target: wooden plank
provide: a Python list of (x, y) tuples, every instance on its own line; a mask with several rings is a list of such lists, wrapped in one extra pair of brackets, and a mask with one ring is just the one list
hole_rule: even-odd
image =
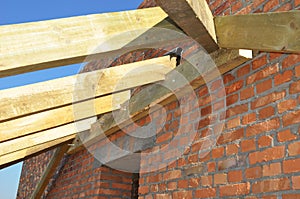
[(69, 147), (67, 144), (66, 144), (57, 148), (55, 152), (49, 162), (38, 183), (34, 190), (34, 191), (30, 198), (33, 199), (41, 198), (46, 188), (50, 181), (50, 180), (55, 173), (58, 167)]
[(122, 92), (86, 101), (71, 105), (66, 106), (43, 112), (19, 118), (5, 122), (0, 123), (0, 142), (3, 142), (12, 139), (30, 134), (47, 129), (53, 128), (59, 126), (76, 121), (88, 118), (119, 109), (121, 104), (130, 99), (130, 91), (128, 90)]
[[(154, 111), (156, 110), (154, 104), (158, 104), (165, 105), (176, 100), (176, 96), (169, 90), (162, 86), (156, 85), (150, 85), (142, 90), (131, 98), (129, 105), (130, 115), (130, 119), (128, 116), (128, 112), (121, 110), (119, 111), (116, 118), (110, 113), (103, 116), (100, 120), (93, 124), (90, 132), (81, 134), (80, 139), (78, 135), (74, 142), (74, 146), (71, 147), (68, 153), (73, 153), (79, 150), (83, 147), (87, 147), (103, 138), (103, 136), (111, 135), (116, 132), (121, 128), (149, 114), (149, 110)], [(205, 84), (207, 81), (215, 79), (220, 74), (210, 71), (209, 65), (212, 63), (204, 63), (203, 65), (209, 68), (203, 70), (204, 73), (206, 70), (206, 77), (205, 81), (198, 78), (202, 76), (195, 68), (191, 66), (189, 62), (185, 62), (169, 73), (166, 78), (163, 85), (173, 84), (175, 88), (183, 91), (182, 95), (185, 95), (182, 83), (173, 82), (174, 76), (177, 72), (183, 75), (187, 81), (190, 81), (193, 88), (197, 88)], [(245, 53), (238, 50), (228, 50), (222, 49), (210, 54), (212, 59), (218, 68), (220, 73), (223, 74), (242, 64), (251, 59), (252, 52)], [(191, 63), (203, 63), (197, 55)], [(101, 133), (100, 128), (105, 132), (105, 135)], [(248, 55), (251, 57), (245, 57), (240, 54)], [(119, 122), (117, 126), (115, 120)]]
[[(36, 22), (21, 24), (0, 26), (0, 77), (14, 75), (38, 70), (88, 61), (95, 59), (99, 59), (98, 54), (108, 53), (122, 49), (135, 40), (134, 45), (129, 45), (126, 51), (135, 50), (139, 48), (147, 48), (154, 41), (145, 39), (137, 40), (140, 36), (153, 29), (153, 27), (172, 29), (178, 29), (167, 19), (167, 15), (160, 7), (146, 9), (111, 13), (99, 14)], [(161, 47), (169, 44), (174, 38), (167, 39), (164, 36), (164, 40), (160, 42)], [(88, 60), (85, 59), (89, 56)]]
[[(22, 150), (47, 143), (66, 137), (75, 135), (76, 133), (88, 130), (90, 129), (92, 123), (96, 122), (96, 118), (90, 118), (62, 126), (47, 130), (34, 134), (4, 142), (0, 144), (0, 157), (4, 156), (4, 155), (13, 153)], [(43, 150), (47, 148), (47, 144)]]
[(71, 141), (76, 137), (75, 133), (74, 135), (72, 135), (61, 138), (48, 142), (38, 145), (23, 149), (9, 154), (3, 155), (0, 156), (0, 169), (10, 166), (15, 163), (22, 161), (27, 158), (46, 150), (52, 148), (65, 142)]
[(218, 43), (222, 48), (249, 49), (256, 50), (273, 52), (296, 53), (300, 53), (300, 11), (296, 10), (292, 10), (294, 11), (255, 14), (240, 15), (216, 17), (215, 21)]
[(180, 28), (182, 28), (185, 33), (196, 41), (205, 49), (210, 53), (218, 49), (217, 40), (214, 24), (214, 18), (208, 5), (206, 0), (156, 0), (157, 3), (169, 16)]
[(163, 57), (124, 65), (91, 72), (52, 80), (35, 84), (3, 90), (0, 91), (0, 121), (12, 119), (26, 115), (74, 103), (78, 101), (88, 99), (88, 95), (91, 98), (111, 93), (120, 91), (142, 85), (162, 80), (165, 78), (165, 74), (174, 68), (176, 64), (174, 60), (170, 60), (169, 56)]

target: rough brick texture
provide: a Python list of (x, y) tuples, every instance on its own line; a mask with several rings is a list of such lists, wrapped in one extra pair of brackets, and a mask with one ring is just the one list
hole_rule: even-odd
[[(140, 165), (140, 173), (138, 194), (140, 199), (197, 198), (245, 198), (249, 199), (260, 198), (300, 198), (300, 137), (300, 83), (299, 69), (300, 61), (300, 55), (292, 55), (277, 53), (260, 53), (252, 60), (238, 67), (222, 76), (226, 94), (226, 103), (222, 102), (220, 95), (220, 79), (211, 82), (195, 90), (196, 96), (187, 95), (152, 113), (150, 118), (160, 124), (166, 112), (166, 121), (162, 128), (152, 130), (155, 138), (154, 146), (142, 151)], [(59, 176), (48, 193), (46, 198), (130, 198), (132, 194), (132, 180), (133, 174), (122, 172), (97, 164), (93, 156), (85, 149), (68, 158)], [(300, 2), (296, 0), (290, 1), (268, 0), (227, 1), (221, 0), (207, 1), (214, 15), (228, 15), (300, 9)], [(34, 170), (32, 166), (39, 167), (42, 171), (45, 166), (37, 166), (34, 159), (27, 161), (24, 165), (19, 192), (19, 198), (28, 198), (27, 187), (34, 186), (35, 180), (26, 180), (28, 173), (25, 169)], [(147, 57), (141, 57), (146, 53), (125, 55), (116, 61), (116, 64), (158, 56), (162, 54), (155, 51), (148, 51)], [(125, 143), (120, 141), (125, 134), (120, 131), (108, 138), (122, 148), (127, 147), (134, 148), (134, 143), (129, 141)], [(106, 142), (102, 140), (89, 148), (93, 151), (105, 146)], [(152, 121), (147, 117), (136, 122), (140, 125), (147, 125)], [(90, 70), (101, 67), (106, 64), (94, 63), (85, 69)], [(145, 1), (140, 8), (155, 6), (154, 1)], [(134, 132), (140, 127), (129, 125), (123, 131)], [(226, 109), (218, 109), (216, 104), (224, 104)], [(219, 123), (222, 119), (226, 120), (223, 127)], [(162, 154), (154, 153), (159, 150), (163, 150)], [(179, 107), (187, 101), (189, 105)], [(195, 110), (199, 110), (200, 115), (195, 114)], [(195, 137), (190, 136), (195, 131)], [(149, 167), (152, 171), (148, 172)]]

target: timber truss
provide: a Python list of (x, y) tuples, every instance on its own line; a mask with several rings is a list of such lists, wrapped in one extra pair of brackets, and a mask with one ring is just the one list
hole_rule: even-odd
[[(22, 24), (0, 26), (0, 78), (50, 68), (89, 61), (101, 56), (110, 57), (139, 49), (155, 47), (159, 44), (161, 47), (184, 40), (186, 35), (198, 42), (210, 55), (222, 75), (252, 58), (252, 50), (289, 53), (300, 53), (300, 11), (295, 11), (214, 17), (211, 12), (205, 0), (157, 0), (159, 7), (130, 11), (83, 16)], [(103, 138), (103, 134), (110, 135), (119, 130), (120, 124), (124, 126), (145, 116), (149, 113), (153, 104), (165, 105), (177, 99), (172, 92), (150, 83), (172, 81), (175, 71), (180, 73), (189, 81), (193, 88), (198, 88), (205, 83), (200, 74), (191, 67), (189, 63), (183, 63), (176, 67), (176, 62), (167, 56), (105, 69), (99, 70), (39, 83), (0, 91), (0, 167), (2, 168), (24, 160), (46, 150), (57, 148), (32, 197), (36, 198), (40, 197), (60, 161), (65, 153), (74, 153), (84, 146), (88, 146)], [(164, 39), (155, 44), (144, 38), (142, 34), (154, 28), (163, 28), (183, 33), (182, 38)], [(74, 99), (74, 84), (87, 84), (91, 87), (95, 88), (94, 99), (86, 98)], [(114, 35), (120, 35), (112, 44), (90, 52), (95, 43), (102, 43)], [(148, 85), (131, 98), (130, 89), (143, 85)], [(122, 103), (129, 101), (130, 115), (126, 114), (121, 108)], [(95, 110), (91, 112), (79, 107), (85, 107), (87, 103), (94, 103)], [(118, 110), (118, 126), (111, 115), (113, 110)], [(85, 89), (78, 89), (75, 93), (81, 96), (85, 96)], [(125, 35), (121, 33), (138, 30), (144, 30), (138, 33)], [(104, 115), (100, 121), (94, 121), (95, 116)], [(79, 134), (86, 134), (83, 139), (79, 139)], [(179, 89), (184, 86), (179, 83), (175, 87)], [(216, 76), (212, 74), (208, 77), (213, 80)], [(79, 112), (75, 118), (74, 111)], [(128, 73), (133, 70), (137, 72)], [(100, 128), (104, 131), (96, 130)]]

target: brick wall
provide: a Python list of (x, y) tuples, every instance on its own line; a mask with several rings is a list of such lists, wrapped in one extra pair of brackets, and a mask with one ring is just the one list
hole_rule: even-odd
[[(196, 96), (185, 96), (146, 117), (136, 122), (141, 126), (149, 124), (151, 119), (161, 123), (166, 112), (167, 120), (162, 129), (155, 129), (155, 138), (150, 148), (142, 148), (141, 159), (134, 164), (140, 165), (139, 190), (139, 199), (182, 198), (245, 198), (249, 199), (260, 198), (300, 198), (300, 59), (300, 55), (291, 55), (276, 53), (261, 53), (252, 60), (225, 74), (221, 78), (225, 86), (226, 98), (225, 103), (220, 97), (220, 80), (215, 80), (195, 90)], [(47, 198), (132, 198), (132, 186), (135, 174), (118, 171), (100, 164), (85, 148), (77, 153), (68, 157), (58, 177), (49, 191)], [(261, 12), (296, 9), (300, 9), (300, 0), (289, 1), (281, 0), (234, 0), (228, 1), (217, 0), (208, 2), (214, 15), (239, 14), (255, 12)], [(109, 137), (109, 140), (121, 148), (133, 151), (134, 147), (134, 141), (125, 138), (125, 133), (120, 131)], [(134, 54), (126, 54), (111, 65), (116, 65), (130, 61), (145, 59), (162, 54), (156, 50), (146, 53)], [(34, 161), (30, 160), (24, 164), (19, 192), (19, 198), (27, 198), (24, 194), (25, 181), (24, 169), (29, 168), (27, 173), (33, 169), (29, 164), (37, 166)], [(96, 151), (106, 147), (108, 140), (102, 140), (90, 147), (88, 151)], [(167, 150), (159, 154), (154, 153), (171, 145), (176, 148), (184, 148), (182, 155), (177, 156), (176, 151)], [(90, 64), (85, 70), (91, 70), (107, 65), (102, 62)], [(137, 130), (137, 126), (129, 125), (123, 131), (132, 132)], [(154, 1), (145, 1), (140, 7), (155, 6)], [(221, 128), (221, 132), (214, 141), (212, 135)], [(200, 110), (201, 118), (196, 115), (191, 109)], [(181, 104), (188, 102), (188, 109), (182, 109)], [(225, 126), (219, 126), (219, 121), (225, 119)], [(188, 137), (192, 131), (196, 132), (195, 138)], [(125, 159), (122, 164), (126, 164), (131, 160)], [(151, 172), (146, 172), (149, 167), (154, 170)], [(223, 102), (226, 107), (226, 112), (222, 108)], [(112, 154), (108, 147), (107, 154)], [(192, 139), (192, 143), (186, 144)]]

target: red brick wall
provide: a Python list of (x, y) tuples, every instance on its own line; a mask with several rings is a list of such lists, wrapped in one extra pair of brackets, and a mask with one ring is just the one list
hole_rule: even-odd
[[(300, 198), (300, 95), (300, 56), (275, 53), (262, 53), (252, 60), (227, 73), (222, 76), (226, 93), (226, 111), (216, 115), (211, 115), (211, 110), (220, 111), (218, 107), (221, 102), (218, 97), (220, 81), (214, 81), (195, 90), (197, 98), (187, 96), (164, 107), (167, 115), (167, 122), (162, 130), (157, 130), (154, 148), (144, 150), (142, 154), (148, 154), (169, 145), (176, 135), (179, 127), (183, 125), (183, 131), (187, 133), (171, 145), (187, 147), (182, 156), (175, 156), (172, 150), (160, 156), (143, 155), (140, 163), (141, 169), (139, 184), (139, 199), (179, 198), (262, 198)], [(47, 198), (130, 198), (133, 174), (122, 172), (99, 165), (93, 156), (85, 149), (68, 158), (59, 176), (53, 185)], [(295, 9), (300, 9), (300, 0), (289, 1), (277, 0), (258, 0), (232, 1), (214, 0), (209, 2), (214, 15), (235, 14)], [(208, 148), (212, 132), (218, 123), (218, 119), (225, 119), (225, 125), (222, 133), (218, 138), (215, 146)], [(192, 108), (199, 108), (202, 117), (196, 117), (193, 111), (186, 114), (181, 114), (179, 103), (187, 100)], [(123, 140), (125, 133), (118, 132), (109, 138), (122, 148), (124, 144)], [(190, 146), (185, 146), (188, 133), (194, 129), (198, 133)], [(153, 168), (162, 166), (163, 161), (168, 159), (174, 161), (165, 167), (151, 172), (142, 172), (150, 166)], [(88, 148), (93, 151), (105, 147), (107, 141), (103, 140)], [(27, 198), (23, 190), (26, 177), (23, 173), (19, 193), (19, 198)], [(163, 110), (158, 110), (151, 115), (154, 120), (161, 121), (163, 116)], [(147, 125), (150, 121), (148, 117), (136, 122), (141, 125)], [(154, 6), (154, 1), (147, 1), (139, 7)], [(137, 127), (130, 125), (124, 130), (135, 131)], [(94, 63), (89, 70), (102, 66)], [(122, 62), (133, 58), (125, 55)], [(29, 160), (25, 165), (35, 163)], [(198, 103), (197, 107), (192, 106)]]

